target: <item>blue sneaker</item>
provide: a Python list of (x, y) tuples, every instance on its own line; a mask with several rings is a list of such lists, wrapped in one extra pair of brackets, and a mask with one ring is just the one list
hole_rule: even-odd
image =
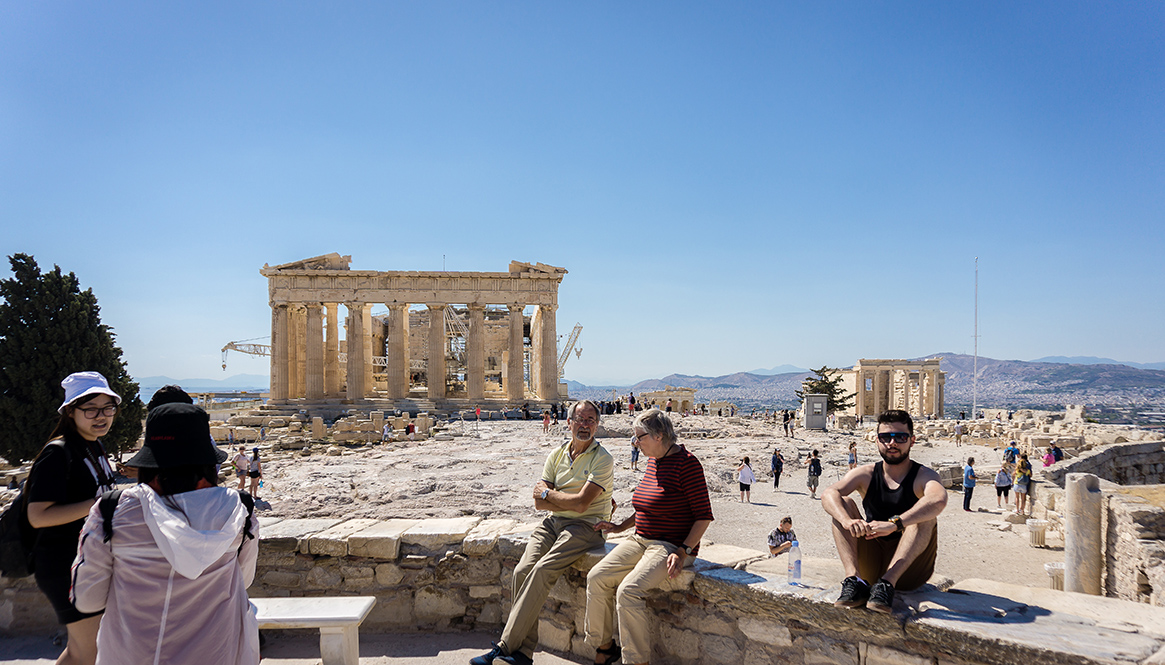
[(496, 643), (490, 643), (493, 647), (490, 652), (480, 656), (472, 658), (469, 662), (470, 665), (491, 665), (495, 659), (503, 658), (505, 657), (505, 653), (501, 647)]

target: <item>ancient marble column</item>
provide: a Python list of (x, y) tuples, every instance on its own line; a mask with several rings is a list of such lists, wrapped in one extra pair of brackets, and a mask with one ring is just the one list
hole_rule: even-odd
[(1065, 563), (1064, 590), (1095, 595), (1101, 595), (1101, 572), (1105, 564), (1101, 526), (1102, 498), (1097, 477), (1091, 474), (1069, 473), (1066, 478), (1065, 490)]
[(864, 372), (859, 370), (855, 372), (855, 390), (856, 394), (855, 403), (855, 411), (856, 421), (860, 423), (864, 414), (866, 393), (865, 386)]
[(389, 309), (389, 318), (388, 329), (386, 333), (387, 390), (389, 399), (402, 399), (408, 397), (409, 387), (408, 328), (408, 303), (393, 303), (387, 305)]
[(350, 302), (345, 304), (348, 311), (346, 344), (347, 350), (346, 374), (347, 378), (347, 399), (352, 402), (357, 402), (363, 399), (365, 388), (363, 366), (365, 362), (364, 356), (362, 303)]
[(880, 369), (874, 371), (874, 407), (873, 411), (875, 415), (879, 415), (884, 411), (890, 409), (889, 378), (889, 371)]
[(445, 356), (446, 338), (444, 314), (445, 310), (445, 304), (428, 304), (429, 318), (429, 333), (427, 378), (428, 396), (429, 400), (444, 399), (445, 395), (445, 384), (447, 370)]
[(272, 349), (270, 367), (270, 394), (272, 400), (288, 400), (288, 345), (287, 341), (288, 323), (288, 308), (286, 304), (273, 304), (272, 309), (272, 328), (271, 337)]
[(485, 372), (484, 315), (485, 306), (481, 304), (469, 304), (469, 336), (466, 341), (467, 347), (467, 395), (469, 400), (479, 402), (484, 399)]
[(512, 304), (508, 306), (510, 321), (510, 337), (506, 384), (506, 394), (508, 399), (515, 403), (524, 401), (525, 396), (523, 334), (523, 312), (524, 306), (519, 304)]
[(362, 326), (362, 338), (364, 349), (364, 361), (363, 365), (364, 377), (364, 396), (371, 394), (374, 388), (373, 369), (373, 356), (378, 354), (373, 354), (372, 344), (371, 321), (371, 304), (365, 304), (361, 306)]
[(286, 345), (287, 353), (288, 399), (294, 399), (303, 396), (299, 389), (300, 381), (300, 366), (299, 359), (302, 353), (299, 343), (299, 338), (297, 334), (297, 327), (301, 322), (298, 313), (300, 304), (288, 305)]
[(338, 305), (334, 303), (325, 304), (326, 312), (326, 329), (324, 349), (324, 383), (326, 396), (330, 398), (340, 398), (341, 375), (338, 357), (339, 343)]
[(324, 396), (324, 345), (322, 312), (320, 303), (307, 303), (306, 308), (306, 362), (305, 395), (308, 400), (321, 400)]
[(541, 348), (537, 350), (540, 355), (539, 371), (540, 375), (537, 380), (538, 390), (538, 397), (543, 400), (553, 400), (557, 398), (558, 382), (558, 370), (556, 320), (556, 305), (541, 305), (539, 309), (541, 314)]

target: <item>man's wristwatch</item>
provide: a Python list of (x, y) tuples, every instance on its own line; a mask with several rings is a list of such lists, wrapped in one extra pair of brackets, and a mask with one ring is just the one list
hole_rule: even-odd
[(894, 524), (898, 533), (904, 531), (904, 526), (901, 518), (898, 514), (894, 516), (890, 517), (888, 521)]
[(693, 554), (694, 548), (685, 544), (681, 546), (686, 555), (690, 556)]
[(548, 488), (543, 490), (540, 497), (542, 500), (546, 500), (548, 496), (550, 490)]

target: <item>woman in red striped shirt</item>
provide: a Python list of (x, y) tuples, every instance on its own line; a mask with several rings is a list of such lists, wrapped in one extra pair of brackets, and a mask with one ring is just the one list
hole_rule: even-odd
[[(713, 519), (707, 485), (701, 464), (686, 448), (676, 443), (676, 435), (670, 419), (658, 409), (651, 409), (637, 417), (633, 424), (632, 446), (638, 446), (648, 458), (645, 474), (633, 494), (632, 502), (635, 512), (619, 524), (603, 521), (596, 524), (594, 529), (616, 533), (635, 527), (635, 534), (623, 540), (588, 573), (585, 632), (587, 642), (597, 649), (595, 664), (604, 665), (623, 659), (625, 663), (648, 663), (651, 647), (646, 601), (648, 591), (677, 576), (687, 560), (698, 552), (700, 539)], [(621, 646), (613, 641), (613, 623), (617, 610)]]

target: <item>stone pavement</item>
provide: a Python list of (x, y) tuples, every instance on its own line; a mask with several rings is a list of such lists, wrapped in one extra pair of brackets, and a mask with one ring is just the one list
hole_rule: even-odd
[[(464, 665), (473, 657), (488, 651), (491, 637), (480, 633), (412, 633), (408, 634), (381, 634), (361, 635), (360, 645), (361, 665), (417, 664), (422, 665)], [(267, 665), (316, 665), (320, 663), (318, 637), (276, 631), (264, 631), (267, 643), (262, 652), (262, 664)], [(49, 636), (0, 639), (0, 661), (8, 665), (52, 665), (62, 648), (53, 645)], [(544, 652), (537, 652), (534, 657), (536, 665), (570, 665), (585, 662), (581, 660), (569, 660)]]

